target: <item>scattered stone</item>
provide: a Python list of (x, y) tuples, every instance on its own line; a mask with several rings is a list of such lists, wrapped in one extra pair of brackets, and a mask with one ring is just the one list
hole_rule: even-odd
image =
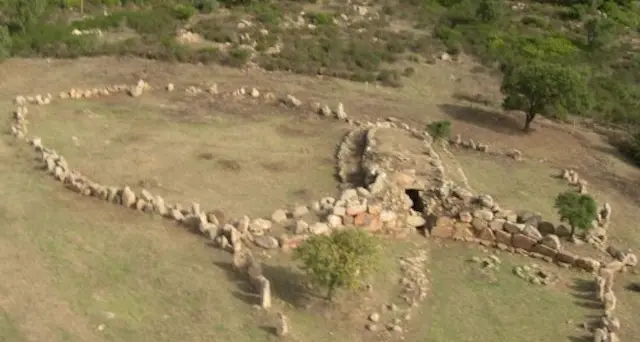
[(309, 212), (309, 211), (308, 207), (304, 206), (298, 206), (294, 208), (293, 213), (293, 217), (296, 218), (300, 218), (308, 214)]
[(309, 231), (314, 235), (327, 234), (331, 231), (331, 229), (326, 223), (318, 222), (316, 223), (315, 223), (309, 227)]
[(288, 96), (287, 94), (283, 100), (283, 101), (285, 104), (291, 107), (295, 107), (296, 108), (301, 106), (302, 104), (302, 102), (298, 99), (292, 95), (288, 94)]
[(542, 269), (536, 264), (533, 264), (529, 266), (516, 266), (513, 271), (515, 275), (533, 284), (538, 285), (550, 285), (555, 283), (558, 279), (558, 277), (550, 272)]
[(274, 237), (266, 235), (262, 236), (255, 237), (254, 242), (256, 245), (265, 249), (274, 249), (279, 247), (279, 243), (277, 239)]
[(287, 213), (285, 210), (279, 209), (272, 214), (271, 219), (274, 223), (278, 223), (277, 224), (285, 222), (287, 219)]

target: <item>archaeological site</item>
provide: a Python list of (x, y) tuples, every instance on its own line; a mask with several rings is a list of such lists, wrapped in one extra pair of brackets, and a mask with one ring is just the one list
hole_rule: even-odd
[(640, 339), (640, 280), (638, 264), (640, 205), (640, 140), (634, 115), (640, 96), (637, 49), (640, 6), (624, 1), (549, 3), (541, 1), (301, 1), (45, 1), (0, 3), (0, 94), (5, 104), (5, 133), (0, 143), (2, 187), (0, 250), (0, 341), (301, 341), (423, 341), (434, 342), (635, 341)]

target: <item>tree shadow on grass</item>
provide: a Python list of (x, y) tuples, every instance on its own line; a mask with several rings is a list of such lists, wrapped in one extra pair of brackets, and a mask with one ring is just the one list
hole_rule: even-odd
[[(263, 274), (270, 282), (272, 296), (277, 298), (296, 308), (304, 307), (309, 301), (320, 296), (310, 293), (301, 283), (302, 278), (301, 274), (296, 272), (290, 268), (281, 266), (262, 264)], [(216, 262), (215, 265), (224, 270), (228, 279), (236, 285), (238, 290), (233, 293), (235, 297), (249, 304), (254, 305), (260, 304), (260, 297), (258, 292), (251, 284), (248, 276), (240, 273), (234, 270), (232, 263)]]
[[(600, 321), (602, 316), (602, 311), (603, 307), (597, 298), (597, 286), (595, 281), (582, 279), (578, 278), (574, 278), (571, 290), (572, 295), (577, 299), (575, 303), (580, 306), (594, 311), (594, 313), (586, 316), (583, 324), (578, 324), (575, 328), (589, 329), (589, 330), (600, 325)], [(593, 341), (593, 335), (587, 332), (585, 332), (578, 336), (572, 336), (568, 337), (569, 341), (576, 342), (582, 342)]]
[(575, 303), (580, 306), (589, 309), (595, 310), (602, 309), (602, 304), (598, 301), (596, 296), (597, 292), (597, 288), (595, 282), (577, 278), (573, 280), (573, 285), (571, 286), (572, 294), (576, 299)]
[[(453, 104), (442, 104), (437, 106), (446, 114), (453, 119), (466, 122), (487, 129), (491, 130), (497, 133), (513, 136), (523, 135), (527, 134), (522, 129), (524, 122), (524, 115), (519, 122), (516, 117), (494, 111), (490, 111), (485, 109)], [(536, 130), (532, 127), (530, 132), (534, 132)]]

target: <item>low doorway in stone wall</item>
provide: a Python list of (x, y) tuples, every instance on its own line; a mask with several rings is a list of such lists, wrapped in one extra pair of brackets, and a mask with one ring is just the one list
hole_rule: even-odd
[[(422, 198), (421, 194), (421, 190), (417, 189), (405, 189), (405, 192), (412, 202), (413, 203), (411, 209), (413, 209), (415, 212), (421, 214), (419, 215), (424, 215), (425, 209), (425, 205)], [(423, 226), (417, 227), (416, 228), (421, 230), (425, 228), (424, 225)]]

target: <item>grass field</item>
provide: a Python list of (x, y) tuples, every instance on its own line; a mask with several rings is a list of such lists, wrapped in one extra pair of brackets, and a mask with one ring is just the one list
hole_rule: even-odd
[[(459, 243), (448, 242), (444, 245), (432, 248), (430, 269), (433, 282), (433, 294), (427, 304), (426, 320), (430, 323), (424, 328), (424, 341), (435, 342), (453, 341), (478, 342), (507, 341), (528, 342), (548, 340), (559, 341), (584, 341), (580, 338), (589, 333), (578, 325), (600, 315), (600, 309), (579, 296), (589, 296), (576, 288), (591, 278), (583, 273), (561, 270), (553, 265), (543, 263), (539, 265), (544, 269), (559, 274), (560, 278), (556, 284), (547, 286), (533, 285), (513, 274), (513, 267), (535, 264), (535, 260), (508, 254), (499, 254), (500, 263), (499, 270), (485, 272), (478, 263), (470, 262), (471, 257), (488, 257), (492, 252), (482, 252), (480, 249)], [(585, 302), (591, 305), (577, 305)]]
[[(558, 215), (553, 207), (553, 202), (558, 193), (570, 189), (565, 180), (557, 178), (558, 170), (545, 163), (531, 159), (519, 162), (503, 156), (493, 156), (471, 151), (453, 150), (455, 159), (442, 152), (445, 164), (456, 181), (461, 182), (461, 178), (456, 171), (458, 166), (463, 169), (470, 185), (477, 192), (491, 194), (503, 208), (517, 210), (528, 210), (541, 213), (544, 219), (554, 223), (559, 223)], [(634, 323), (634, 312), (640, 309), (640, 302), (635, 293), (625, 288), (630, 284), (639, 280), (637, 274), (618, 274), (615, 290), (621, 304), (616, 311), (625, 328), (620, 333), (621, 338), (628, 339), (639, 335), (640, 331)], [(623, 210), (614, 217), (610, 233), (610, 243), (616, 246), (638, 250), (638, 236), (631, 221), (640, 219), (639, 211), (627, 211)], [(566, 288), (552, 293), (549, 299), (541, 294), (538, 299), (524, 305), (530, 310), (549, 310), (547, 318), (563, 322), (561, 316), (573, 312), (580, 312), (580, 305), (572, 305), (566, 300), (569, 292)], [(436, 289), (439, 283), (446, 291), (448, 282), (470, 284), (467, 281), (457, 279), (441, 280), (448, 277), (462, 277), (462, 275), (450, 274), (450, 269), (456, 269), (461, 266), (446, 265), (442, 266), (436, 262), (439, 254), (449, 256), (452, 264), (460, 261), (451, 255), (469, 254), (454, 248), (433, 249), (432, 270), (435, 297), (440, 300), (440, 294)], [(590, 183), (590, 191), (596, 200), (604, 198), (615, 206), (634, 206), (633, 202), (612, 201), (611, 189), (603, 188), (603, 183)], [(565, 248), (580, 254), (594, 257), (600, 259), (607, 256), (586, 244), (578, 246), (563, 241)], [(498, 312), (512, 307), (514, 300), (509, 300), (503, 309), (504, 302), (494, 300), (489, 304), (478, 303)], [(506, 281), (504, 291), (505, 298), (519, 292), (518, 287), (509, 289), (510, 283)], [(562, 274), (567, 277), (577, 277), (583, 280), (589, 280), (591, 276), (579, 275), (563, 270)], [(517, 341), (533, 341), (540, 337), (530, 332)], [(517, 331), (503, 333), (507, 336), (520, 336)], [(496, 328), (494, 340), (500, 337), (503, 332)], [(500, 327), (510, 325), (506, 323), (496, 325)], [(445, 274), (436, 275), (438, 269)], [(446, 299), (447, 293), (441, 294)], [(568, 327), (564, 332), (569, 333)], [(493, 298), (490, 294), (486, 297)]]
[(124, 96), (97, 101), (59, 101), (55, 105), (33, 109), (31, 132), (39, 136), (65, 156), (79, 171), (105, 184), (128, 185), (137, 188), (143, 187), (155, 194), (163, 195), (169, 203), (178, 202), (187, 207), (194, 201), (209, 209), (223, 209), (234, 215), (270, 215), (275, 208), (308, 203), (322, 197), (336, 195), (337, 184), (334, 178), (334, 156), (336, 143), (347, 131), (346, 126), (337, 125), (334, 120), (323, 120), (316, 116), (288, 110), (274, 105), (208, 103), (204, 100), (186, 98), (182, 92), (171, 99), (161, 90), (143, 97), (142, 101)]
[[(490, 76), (472, 73), (469, 64), (429, 66), (416, 71), (417, 79), (401, 90), (279, 73), (242, 72), (218, 67), (202, 68), (144, 61), (99, 58), (73, 61), (12, 60), (0, 65), (0, 94), (6, 103), (17, 94), (55, 93), (69, 88), (135, 82), (142, 76), (158, 88), (170, 81), (179, 87), (171, 96), (158, 90), (136, 99), (118, 96), (98, 100), (57, 102), (45, 107), (30, 107), (31, 132), (66, 156), (72, 166), (104, 184), (144, 186), (174, 202), (199, 201), (208, 208), (221, 206), (235, 214), (266, 215), (277, 207), (297, 201), (305, 202), (336, 191), (331, 159), (338, 140), (345, 130), (334, 122), (282, 108), (258, 106), (248, 103), (212, 103), (184, 98), (181, 88), (204, 80), (217, 82), (224, 92), (247, 86), (293, 94), (304, 101), (343, 102), (349, 115), (362, 120), (396, 116), (420, 128), (432, 120), (450, 119), (456, 133), (500, 147), (520, 148), (528, 159), (521, 163), (480, 154), (454, 151), (455, 157), (475, 191), (491, 193), (504, 207), (536, 210), (552, 216), (552, 198), (567, 186), (551, 177), (559, 165), (575, 166), (590, 183), (590, 190), (598, 198), (605, 198), (614, 205), (612, 240), (627, 248), (640, 246), (634, 224), (637, 220), (637, 171), (590, 136), (586, 138), (540, 124), (532, 135), (517, 135), (498, 112), (480, 111), (454, 96), (461, 91), (472, 93), (484, 88), (493, 93), (498, 89)], [(258, 299), (246, 293), (246, 285), (228, 273), (230, 256), (207, 245), (205, 241), (166, 221), (77, 196), (34, 169), (33, 154), (4, 136), (0, 148), (0, 185), (6, 198), (0, 205), (0, 218), (7, 223), (0, 232), (0, 254), (5, 261), (0, 265), (0, 341), (209, 341), (213, 340), (274, 341), (271, 331), (273, 316), (252, 308)], [(429, 265), (433, 286), (426, 303), (407, 325), (405, 341), (503, 340), (524, 341), (576, 339), (585, 332), (566, 323), (587, 321), (593, 310), (576, 305), (570, 289), (575, 275), (562, 271), (565, 287), (548, 289), (532, 286), (511, 275), (510, 267), (503, 267), (493, 285), (478, 277), (466, 258), (481, 252), (451, 244), (446, 249), (429, 242), (427, 246), (388, 240), (384, 268), (373, 281), (375, 291), (372, 295), (343, 296), (337, 304), (327, 308), (301, 288), (286, 255), (276, 255), (267, 260), (269, 276), (274, 282), (277, 309), (285, 311), (292, 321), (291, 341), (363, 341), (392, 339), (364, 331), (367, 313), (397, 298), (397, 257), (419, 249), (432, 250)], [(622, 289), (638, 277), (627, 273), (617, 282), (623, 341), (640, 336), (632, 321), (639, 305), (636, 294)], [(529, 262), (502, 255), (505, 266)], [(450, 78), (452, 73), (464, 78), (462, 84)], [(564, 149), (552, 148), (561, 142)]]
[[(0, 296), (0, 341), (15, 341), (267, 341), (273, 339), (271, 331), (275, 318), (253, 307), (259, 300), (246, 292), (247, 285), (230, 271), (231, 255), (206, 245), (204, 240), (167, 221), (153, 219), (136, 212), (79, 197), (34, 170), (32, 162), (17, 154), (21, 149), (3, 139), (0, 148), (2, 184), (4, 197), (0, 218), (5, 224), (0, 234), (1, 275)], [(292, 300), (309, 294), (297, 285), (304, 278), (293, 269), (286, 255), (266, 261), (265, 272), (273, 282), (274, 291), (281, 299), (275, 305), (288, 314), (293, 325), (292, 341), (323, 341), (329, 338), (347, 341), (359, 341), (367, 311), (354, 317), (354, 302), (359, 296), (353, 297), (335, 308), (328, 308), (312, 298), (301, 302)], [(407, 245), (398, 243), (385, 248), (384, 262), (379, 276), (372, 280), (378, 290), (365, 304), (373, 306), (385, 304), (397, 281), (395, 256), (404, 254)], [(328, 315), (320, 318), (317, 313), (325, 311)]]

